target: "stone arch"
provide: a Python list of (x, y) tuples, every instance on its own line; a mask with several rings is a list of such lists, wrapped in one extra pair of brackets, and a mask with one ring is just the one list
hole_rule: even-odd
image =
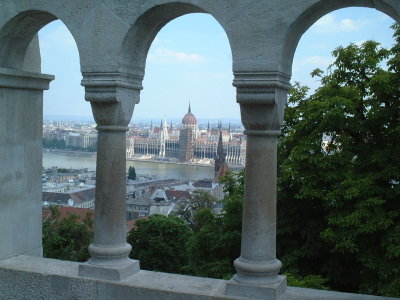
[(400, 9), (388, 3), (390, 1), (382, 0), (373, 1), (369, 0), (350, 0), (346, 1), (328, 0), (321, 0), (302, 12), (290, 26), (286, 33), (284, 40), (281, 59), (281, 65), (282, 71), (288, 74), (291, 74), (293, 59), (298, 43), (303, 35), (318, 19), (331, 12), (339, 9), (351, 7), (363, 7), (376, 9), (386, 14), (395, 20), (400, 22)]
[[(212, 15), (217, 22), (223, 27), (221, 22), (210, 12), (200, 6), (182, 2), (173, 2), (154, 6), (149, 9), (140, 16), (131, 27), (127, 33), (124, 39), (120, 55), (119, 66), (119, 71), (123, 73), (130, 74), (143, 78), (144, 74), (147, 55), (153, 41), (158, 33), (166, 24), (175, 19), (184, 15), (192, 13), (206, 13)], [(228, 32), (224, 29), (229, 41)]]
[[(35, 36), (39, 31), (42, 28), (51, 22), (60, 18), (48, 12), (36, 10), (27, 10), (16, 15), (7, 21), (0, 31), (0, 67), (16, 69), (22, 69), (23, 67), (28, 48)], [(67, 24), (60, 19), (71, 33), (76, 43), (75, 36)], [(79, 53), (79, 47), (77, 42), (78, 51)]]

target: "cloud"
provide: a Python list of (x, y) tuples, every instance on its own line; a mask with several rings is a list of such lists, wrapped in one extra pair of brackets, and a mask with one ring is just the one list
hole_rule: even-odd
[(346, 18), (339, 20), (335, 14), (327, 14), (316, 22), (313, 26), (313, 30), (317, 33), (327, 33), (348, 32), (352, 32), (360, 30), (366, 23), (366, 20), (362, 21), (350, 19), (351, 18)]
[(162, 49), (158, 49), (153, 52), (148, 54), (148, 59), (150, 62), (159, 63), (201, 63), (207, 60), (202, 56), (198, 54), (190, 54), (182, 52), (178, 52), (170, 49), (164, 48)]

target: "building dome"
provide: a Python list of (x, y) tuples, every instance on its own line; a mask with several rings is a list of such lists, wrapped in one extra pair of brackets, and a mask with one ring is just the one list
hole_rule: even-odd
[(196, 117), (191, 113), (190, 103), (189, 106), (189, 108), (187, 113), (185, 115), (182, 120), (182, 124), (185, 126), (192, 126), (197, 125), (197, 121)]

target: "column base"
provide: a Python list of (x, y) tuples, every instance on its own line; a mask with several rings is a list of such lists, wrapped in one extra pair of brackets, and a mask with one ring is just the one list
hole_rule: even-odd
[(267, 261), (258, 261), (250, 260), (240, 257), (234, 261), (234, 265), (237, 272), (233, 277), (234, 280), (239, 283), (253, 285), (267, 285), (276, 283), (282, 280), (278, 276), (282, 264), (278, 259), (274, 259)]
[(279, 280), (278, 282), (269, 284), (261, 285), (256, 285), (246, 284), (240, 283), (233, 279), (227, 282), (225, 294), (228, 296), (245, 297), (253, 299), (274, 300), (281, 299), (287, 287), (287, 280), (285, 276), (278, 276)]
[(84, 263), (79, 265), (78, 275), (80, 276), (93, 278), (107, 280), (117, 281), (121, 281), (134, 274), (140, 270), (139, 260), (131, 260), (125, 265), (120, 267), (108, 266), (95, 265), (88, 263)]

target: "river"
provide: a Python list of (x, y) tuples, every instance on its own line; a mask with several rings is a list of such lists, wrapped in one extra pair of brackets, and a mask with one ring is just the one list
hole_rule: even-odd
[[(127, 161), (127, 171), (130, 166), (134, 166), (137, 174), (160, 178), (169, 178), (181, 180), (187, 180), (192, 179), (194, 180), (214, 177), (214, 170), (213, 166), (203, 166), (179, 164), (143, 161)], [(90, 170), (95, 170), (96, 166), (96, 154), (81, 154), (73, 153), (75, 154), (60, 152), (43, 152), (43, 165), (46, 169), (55, 166), (59, 168), (71, 168), (78, 169), (87, 168)]]

